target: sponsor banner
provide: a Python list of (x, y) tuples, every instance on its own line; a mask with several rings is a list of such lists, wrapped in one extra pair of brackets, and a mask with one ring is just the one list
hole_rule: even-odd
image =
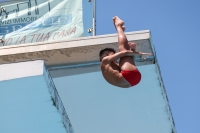
[(3, 36), (5, 42), (1, 45), (7, 46), (8, 45), (25, 44), (30, 43), (50, 41), (57, 40), (64, 40), (68, 38), (73, 38), (80, 37), (84, 35), (82, 11), (82, 0), (30, 0), (23, 2), (15, 3), (8, 5), (2, 6), (5, 10), (0, 12), (0, 36)]

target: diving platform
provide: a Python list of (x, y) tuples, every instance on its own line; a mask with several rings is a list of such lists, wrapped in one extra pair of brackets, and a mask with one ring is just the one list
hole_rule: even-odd
[[(61, 41), (52, 41), (24, 44), (17, 45), (5, 46), (0, 47), (0, 64), (10, 63), (15, 62), (21, 62), (29, 60), (36, 60), (40, 59), (44, 60), (47, 67), (63, 66), (67, 65), (78, 64), (82, 63), (81, 64), (93, 62), (99, 62), (99, 51), (104, 48), (108, 47), (113, 48), (117, 51), (118, 51), (118, 43), (117, 34), (110, 34), (106, 35), (94, 36), (87, 37), (83, 37)], [(127, 32), (126, 34), (128, 41), (133, 41), (137, 43), (137, 51), (152, 53), (153, 53), (153, 49), (151, 44), (150, 35), (150, 31), (148, 30), (143, 30), (145, 31)], [(139, 58), (136, 58), (136, 65), (140, 65), (153, 64), (154, 60), (153, 56), (144, 61)]]
[[(52, 133), (56, 132), (79, 133), (109, 133), (113, 132), (118, 133), (134, 133), (176, 133), (175, 126), (169, 103), (154, 49), (151, 39), (151, 34), (149, 30), (143, 30), (145, 31), (125, 32), (128, 41), (136, 42), (137, 46), (136, 51), (141, 52), (153, 53), (153, 55), (144, 60), (138, 57), (134, 58), (138, 69), (142, 75), (141, 82), (137, 85), (128, 89), (124, 89), (111, 85), (104, 80), (99, 65), (99, 51), (107, 47), (113, 48), (118, 52), (118, 41), (117, 34), (113, 34), (76, 38), (59, 41), (50, 41), (16, 45), (4, 46), (0, 45), (0, 101), (5, 101), (0, 104), (1, 109), (0, 114), (0, 125), (4, 124), (4, 128), (0, 128), (0, 132), (8, 133), (8, 131), (22, 133), (23, 130), (27, 130), (23, 133), (29, 132), (34, 126), (28, 124), (29, 122), (34, 124), (29, 118), (40, 122), (34, 127), (39, 127), (30, 131), (37, 132), (45, 132)], [(8, 128), (13, 117), (13, 124), (16, 128)], [(19, 117), (22, 117), (21, 124), (17, 127)], [(19, 104), (21, 108), (15, 107), (15, 103)], [(18, 110), (14, 112), (11, 110)], [(10, 110), (11, 114), (8, 113)]]

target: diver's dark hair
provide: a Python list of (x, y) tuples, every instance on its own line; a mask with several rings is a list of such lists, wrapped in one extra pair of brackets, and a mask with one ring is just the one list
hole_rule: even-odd
[(111, 52), (114, 52), (115, 54), (115, 50), (112, 48), (104, 48), (106, 49), (102, 49), (99, 54), (100, 62), (101, 62), (104, 57), (104, 55), (108, 56)]

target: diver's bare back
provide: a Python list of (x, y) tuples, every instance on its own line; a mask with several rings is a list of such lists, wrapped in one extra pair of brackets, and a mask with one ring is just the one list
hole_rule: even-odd
[(118, 64), (117, 64), (113, 62), (109, 63), (105, 62), (102, 62), (101, 65), (102, 74), (108, 83), (112, 84), (112, 85), (124, 88), (127, 88), (131, 86), (124, 78), (120, 72), (120, 68), (119, 68)]

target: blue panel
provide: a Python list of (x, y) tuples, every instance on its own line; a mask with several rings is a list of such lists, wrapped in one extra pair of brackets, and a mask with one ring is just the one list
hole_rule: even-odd
[(142, 80), (138, 85), (128, 89), (120, 88), (111, 85), (107, 83), (104, 79), (98, 66), (94, 67), (68, 69), (64, 69), (68, 75), (64, 77), (55, 78), (53, 79), (57, 89), (69, 116), (70, 120), (73, 124), (73, 127), (76, 133), (120, 133), (172, 133), (172, 121), (171, 116), (168, 109), (168, 104), (165, 98), (165, 93), (164, 95), (163, 89), (160, 85), (159, 77), (159, 73), (157, 73), (157, 69), (155, 64), (150, 65), (140, 66), (138, 68), (142, 74)]
[(0, 133), (14, 133), (12, 132), (19, 133), (57, 133), (55, 132), (62, 133), (74, 133), (73, 129), (61, 100), (58, 94), (54, 84), (48, 71), (42, 60), (35, 60), (37, 61), (23, 62), (6, 64), (0, 65), (0, 74), (1, 72), (0, 81)]
[(92, 0), (90, 1), (92, 2), (88, 2), (88, 0), (82, 0), (83, 8), (83, 18), (84, 32), (84, 36), (92, 36), (92, 32), (88, 33), (87, 29), (88, 30), (90, 27), (91, 29), (93, 25), (92, 24), (92, 4), (93, 4)]
[(53, 104), (50, 94), (48, 90), (46, 82), (43, 76), (33, 76), (35, 77), (22, 78), (13, 80), (1, 81), (0, 84), (0, 121), (0, 133), (66, 133), (65, 129), (60, 116), (56, 108)]

